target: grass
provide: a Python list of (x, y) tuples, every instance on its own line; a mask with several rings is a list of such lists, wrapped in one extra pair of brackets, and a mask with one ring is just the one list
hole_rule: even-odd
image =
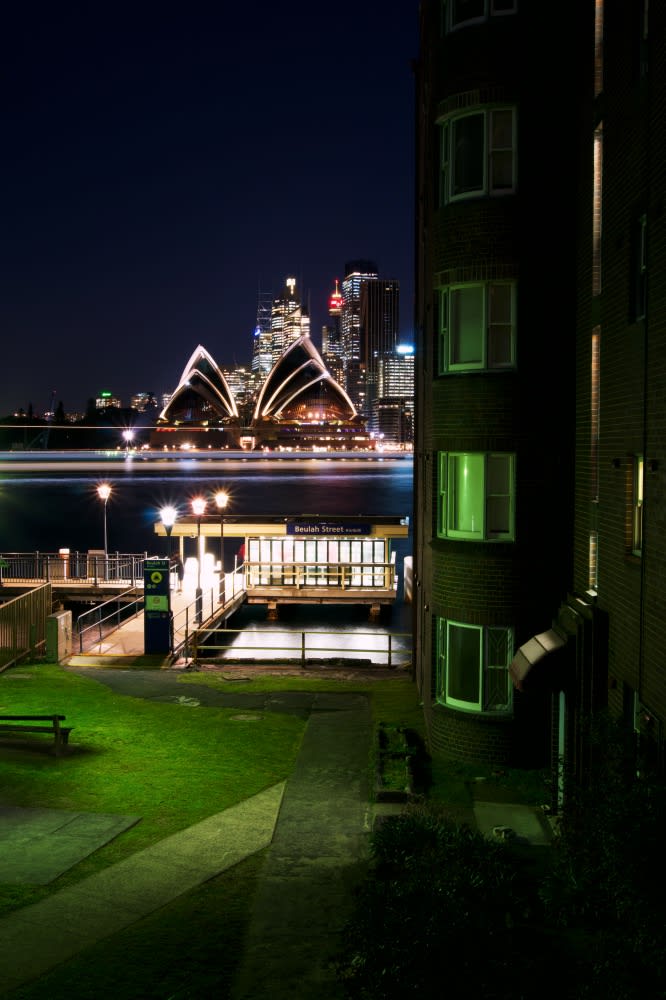
[(288, 776), (299, 749), (305, 726), (304, 720), (275, 713), (262, 714), (262, 724), (235, 719), (237, 709), (195, 707), (185, 693), (180, 703), (157, 703), (115, 694), (103, 685), (53, 666), (40, 666), (5, 672), (0, 675), (0, 714), (63, 714), (73, 727), (67, 756), (56, 758), (47, 739), (32, 740), (24, 745), (3, 739), (0, 743), (0, 804), (140, 816), (140, 822), (47, 887), (0, 887), (0, 912), (33, 901), (55, 889), (72, 883), (149, 845), (261, 791)]
[[(52, 756), (49, 745), (19, 748), (0, 740), (0, 804), (142, 816), (139, 823), (46, 887), (0, 886), (0, 913), (19, 907), (74, 883), (156, 841), (289, 777), (301, 743), (306, 722), (292, 715), (262, 712), (262, 725), (237, 720), (238, 709), (198, 708), (192, 685), (205, 685), (231, 692), (329, 691), (367, 694), (374, 725), (404, 726), (425, 740), (423, 712), (415, 684), (403, 672), (388, 680), (352, 680), (266, 675), (247, 680), (228, 680), (207, 671), (181, 675), (182, 695), (180, 702), (153, 702), (116, 694), (103, 685), (53, 665), (26, 666), (0, 673), (0, 714), (64, 714), (73, 728), (70, 751), (63, 759)], [(31, 984), (5, 995), (7, 1000), (34, 1000), (45, 995), (54, 1000), (90, 997), (99, 1000), (134, 997), (179, 1000), (207, 996), (226, 997), (239, 959), (263, 857), (261, 852), (120, 933), (97, 944)], [(469, 778), (477, 769), (437, 764), (429, 795), (469, 804)], [(370, 776), (376, 764), (373, 758), (368, 764)]]

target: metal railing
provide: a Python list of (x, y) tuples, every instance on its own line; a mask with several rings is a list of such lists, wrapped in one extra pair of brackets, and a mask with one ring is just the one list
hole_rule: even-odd
[(225, 584), (223, 589), (219, 586), (202, 589), (199, 615), (196, 598), (173, 616), (172, 624), (172, 652), (177, 655), (182, 652), (185, 657), (189, 658), (193, 642), (193, 638), (206, 623), (221, 613), (228, 614), (245, 596), (245, 580), (242, 566), (238, 566), (234, 572), (225, 574)]
[(0, 671), (14, 664), (27, 655), (33, 656), (39, 650), (44, 650), (46, 643), (47, 619), (52, 610), (52, 588), (50, 584), (44, 585), (8, 601), (0, 606)]
[(110, 553), (105, 556), (103, 552), (90, 551), (84, 552), (50, 553), (33, 552), (29, 553), (5, 553), (0, 555), (0, 583), (14, 581), (18, 582), (37, 581), (60, 583), (68, 581), (87, 582), (96, 585), (103, 582), (124, 583), (134, 586), (143, 584), (143, 566), (147, 553), (136, 554)]
[(273, 562), (262, 560), (245, 562), (247, 589), (270, 587), (291, 587), (298, 589), (309, 587), (328, 587), (342, 589), (381, 589), (387, 591), (397, 591), (397, 570), (394, 560), (387, 562), (353, 562), (349, 563), (331, 562)]
[(341, 663), (361, 660), (376, 666), (385, 666), (389, 668), (410, 666), (412, 656), (412, 637), (410, 633), (378, 631), (350, 631), (298, 630), (206, 628), (193, 634), (190, 645), (190, 654), (194, 662), (204, 660), (221, 664), (258, 662), (295, 663), (304, 668), (308, 663)]
[(144, 596), (139, 594), (135, 587), (129, 589), (81, 614), (76, 621), (75, 629), (79, 637), (79, 652), (83, 654), (85, 642), (91, 643), (91, 635), (94, 631), (97, 641), (101, 642), (103, 637), (116, 629), (124, 622), (139, 615), (144, 608)]

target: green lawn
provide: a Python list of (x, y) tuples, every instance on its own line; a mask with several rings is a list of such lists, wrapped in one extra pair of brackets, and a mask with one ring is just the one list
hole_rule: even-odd
[[(233, 719), (247, 710), (196, 707), (187, 686), (205, 684), (235, 692), (265, 690), (349, 691), (370, 694), (373, 718), (423, 729), (416, 687), (404, 673), (388, 681), (347, 682), (267, 676), (245, 683), (223, 681), (216, 674), (183, 674), (181, 703), (146, 701), (113, 693), (104, 685), (52, 665), (20, 667), (0, 674), (0, 714), (64, 714), (73, 728), (70, 751), (62, 758), (53, 757), (47, 736), (35, 749), (17, 749), (0, 740), (0, 804), (140, 815), (141, 822), (45, 887), (0, 886), (0, 913), (30, 903), (289, 776), (305, 729), (305, 721), (287, 714), (262, 713), (262, 724)], [(179, 998), (225, 996), (238, 959), (264, 852), (259, 853), (117, 935), (98, 944), (34, 983), (11, 993), (12, 999), (94, 997)]]
[[(103, 684), (52, 665), (25, 666), (0, 673), (0, 714), (63, 714), (72, 729), (70, 750), (62, 759), (53, 756), (46, 736), (38, 748), (15, 748), (0, 739), (0, 804), (142, 816), (139, 823), (46, 887), (0, 886), (0, 913), (31, 903), (288, 777), (300, 746), (306, 723), (295, 716), (261, 712), (262, 725), (233, 717), (252, 714), (246, 710), (196, 707), (192, 685), (208, 685), (231, 692), (306, 690), (365, 693), (369, 696), (375, 728), (380, 722), (407, 727), (424, 737), (423, 711), (416, 686), (405, 672), (387, 680), (345, 681), (264, 675), (245, 682), (224, 680), (220, 675), (201, 672), (181, 675), (182, 701), (161, 703), (116, 694)], [(225, 996), (239, 958), (263, 856), (263, 851), (75, 958), (34, 983), (6, 995), (8, 1000), (94, 998), (98, 1000), (139, 997), (166, 1000)], [(439, 764), (433, 770), (431, 796), (461, 803), (469, 802), (468, 778), (483, 769)]]

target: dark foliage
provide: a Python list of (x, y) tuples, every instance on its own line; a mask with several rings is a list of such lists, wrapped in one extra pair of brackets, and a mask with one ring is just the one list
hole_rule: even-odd
[(533, 978), (557, 944), (531, 919), (535, 902), (517, 859), (503, 845), (491, 843), (468, 827), (453, 823), (444, 812), (429, 806), (413, 806), (404, 815), (387, 820), (373, 835), (371, 872), (358, 893), (356, 915), (345, 931), (346, 950), (338, 968), (348, 996), (365, 1000), (380, 1000), (409, 996), (427, 998), (478, 995), (487, 998), (517, 999), (543, 995), (543, 986)]
[(656, 1000), (666, 998), (664, 961), (666, 937), (662, 912), (666, 799), (664, 784), (637, 759), (636, 746), (623, 729), (604, 715), (597, 718), (590, 734), (591, 758), (587, 788), (568, 788), (559, 834), (548, 853), (535, 865), (532, 850), (494, 842), (451, 820), (444, 809), (431, 803), (410, 806), (403, 815), (386, 820), (372, 835), (369, 872), (357, 895), (355, 913), (347, 927), (338, 972), (348, 997), (354, 1000), (391, 1000), (414, 995), (424, 1000), (478, 996), (491, 1000), (525, 1000), (555, 993), (565, 1000)]

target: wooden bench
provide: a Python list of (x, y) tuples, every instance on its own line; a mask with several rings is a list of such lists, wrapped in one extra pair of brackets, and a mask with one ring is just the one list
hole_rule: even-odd
[(5, 732), (51, 733), (54, 737), (56, 756), (60, 755), (64, 747), (68, 742), (69, 735), (72, 727), (64, 727), (60, 724), (66, 717), (61, 715), (42, 715), (26, 716), (0, 715), (0, 736)]

